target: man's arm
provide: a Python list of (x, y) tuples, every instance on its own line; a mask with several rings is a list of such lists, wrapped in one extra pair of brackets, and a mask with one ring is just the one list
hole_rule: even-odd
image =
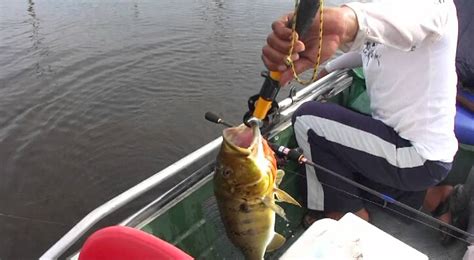
[(321, 78), (330, 73), (337, 70), (342, 69), (350, 69), (360, 67), (362, 66), (362, 58), (360, 53), (353, 51), (355, 52), (351, 52), (345, 53), (332, 60), (328, 62), (324, 68), (322, 69), (318, 75), (318, 78)]
[(329, 61), (326, 65), (325, 68), (328, 73), (335, 71), (335, 70), (348, 68), (350, 69), (360, 67), (362, 66), (362, 58), (360, 53), (358, 52), (349, 52), (341, 55), (333, 60)]
[(410, 1), (401, 0), (381, 3), (349, 3), (345, 5), (353, 10), (357, 17), (359, 30), (356, 39), (348, 44), (344, 44), (341, 48), (343, 51), (347, 51), (360, 49), (366, 41), (370, 41), (379, 43), (405, 51), (411, 51), (428, 38), (430, 38), (434, 41), (443, 35), (448, 19), (451, 10), (456, 10), (451, 0), (443, 1), (422, 0)]

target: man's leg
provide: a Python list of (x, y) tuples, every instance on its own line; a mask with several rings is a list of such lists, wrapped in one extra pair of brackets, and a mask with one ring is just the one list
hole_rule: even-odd
[[(352, 111), (337, 105), (329, 103), (307, 102), (295, 114), (293, 119), (296, 137), (299, 144), (305, 152), (306, 156), (310, 155), (315, 162), (349, 178), (355, 179), (354, 174), (356, 172), (373, 181), (402, 190), (411, 191), (420, 191), (436, 184), (444, 179), (450, 167), (450, 164), (427, 161), (420, 157), (410, 142), (398, 136), (395, 131), (378, 120)], [(348, 196), (336, 195), (329, 187), (341, 189), (345, 192), (358, 196), (358, 191), (354, 187), (350, 188), (340, 180), (325, 173), (319, 171), (318, 176), (324, 184), (324, 201), (328, 202), (327, 196), (335, 197), (334, 205), (324, 205), (325, 210), (346, 210), (343, 200), (348, 200)], [(358, 202), (357, 207), (361, 206)]]
[[(306, 165), (307, 187), (307, 207), (312, 210), (322, 211), (326, 211), (326, 216), (335, 219), (339, 219), (346, 212), (351, 212), (355, 213), (360, 211), (365, 212), (362, 201), (357, 198), (359, 194), (359, 190), (355, 187), (349, 184), (343, 182), (339, 182), (338, 179), (328, 178), (327, 174), (316, 174), (314, 167)], [(354, 179), (353, 173), (343, 165), (339, 163), (336, 157), (323, 149), (313, 149), (313, 142), (308, 134), (308, 129), (298, 124), (294, 124), (294, 129), (296, 138), (299, 145), (303, 150), (306, 158), (313, 161), (350, 179)], [(368, 219), (368, 213), (365, 217), (361, 214), (364, 219)], [(324, 183), (324, 189), (321, 184)]]
[[(442, 203), (446, 201), (451, 194), (453, 187), (449, 185), (443, 185), (441, 186), (436, 186), (428, 188), (426, 194), (423, 204), (423, 208), (428, 211), (430, 212), (434, 212), (438, 206)], [(449, 223), (451, 222), (451, 214), (449, 211), (439, 216), (437, 216), (440, 220), (444, 222)]]

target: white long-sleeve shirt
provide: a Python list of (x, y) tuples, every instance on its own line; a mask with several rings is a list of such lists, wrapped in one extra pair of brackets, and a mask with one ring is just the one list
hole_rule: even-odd
[(349, 52), (345, 53), (330, 61), (325, 65), (325, 69), (328, 73), (341, 69), (350, 69), (355, 68), (362, 67), (362, 57), (360, 52), (356, 51), (351, 51), (353, 52)]
[(428, 160), (451, 162), (457, 150), (457, 141), (454, 134), (454, 128), (456, 85), (455, 59), (457, 40), (457, 19), (455, 6), (452, 0), (417, 0), (413, 1), (395, 0), (382, 3), (346, 3), (357, 15), (359, 30), (354, 41), (340, 49), (350, 52), (329, 63), (329, 70), (347, 67), (363, 66), (372, 115), (394, 129), (401, 137), (410, 141), (420, 155)]

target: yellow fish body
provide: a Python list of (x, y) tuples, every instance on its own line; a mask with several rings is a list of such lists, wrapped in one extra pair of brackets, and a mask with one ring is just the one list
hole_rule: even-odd
[(223, 142), (217, 158), (217, 164), (214, 179), (214, 192), (217, 200), (221, 218), (226, 230), (228, 238), (240, 249), (247, 259), (263, 259), (264, 253), (281, 247), (285, 241), (284, 237), (274, 232), (275, 218), (275, 212), (285, 218), (284, 210), (275, 203), (275, 195), (278, 201), (285, 201), (299, 206), (299, 203), (286, 193), (276, 187), (283, 176), (283, 171), (277, 171), (275, 155), (262, 136), (258, 127), (249, 128), (243, 124), (241, 126), (225, 129), (223, 133)]

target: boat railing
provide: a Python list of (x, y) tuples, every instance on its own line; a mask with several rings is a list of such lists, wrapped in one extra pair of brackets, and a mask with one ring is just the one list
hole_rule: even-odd
[[(219, 137), (164, 169), (141, 182), (93, 210), (81, 220), (70, 230), (40, 257), (40, 259), (55, 259), (59, 258), (67, 251), (76, 244), (76, 242), (96, 224), (106, 217), (164, 182), (184, 170), (190, 167), (198, 161), (208, 157), (217, 152), (223, 138)], [(280, 111), (279, 117), (269, 135), (270, 136), (277, 133), (280, 128), (289, 125), (291, 114), (303, 103), (307, 101), (317, 99), (324, 96), (328, 97), (351, 85), (352, 79), (347, 70), (340, 70), (332, 73), (300, 90), (293, 96), (285, 99), (279, 102)], [(140, 226), (149, 221), (152, 216), (156, 216), (157, 204), (163, 205), (163, 198), (170, 198), (170, 194), (176, 194), (176, 189), (183, 186), (177, 185), (152, 202), (140, 211), (125, 220), (121, 225), (134, 226)], [(209, 176), (213, 170), (207, 170)], [(202, 167), (210, 167), (210, 163)]]

